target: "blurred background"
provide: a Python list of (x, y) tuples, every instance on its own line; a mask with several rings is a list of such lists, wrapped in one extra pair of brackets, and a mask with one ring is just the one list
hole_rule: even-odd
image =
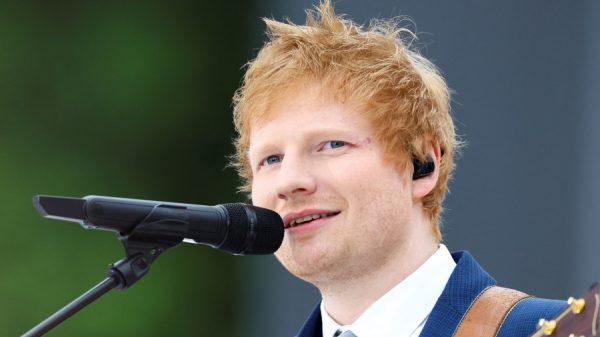
[[(238, 181), (234, 170), (224, 168), (232, 151), (231, 97), (241, 80), (244, 63), (254, 57), (264, 40), (262, 16), (304, 23), (304, 9), (312, 6), (313, 1), (233, 1), (204, 4), (194, 1), (100, 2), (67, 0), (0, 3), (0, 337), (22, 334), (104, 278), (108, 265), (125, 256), (120, 244), (111, 232), (83, 230), (78, 224), (40, 218), (30, 203), (33, 195), (44, 194), (80, 197), (91, 194), (204, 204), (245, 201), (245, 196), (235, 192)], [(336, 10), (365, 25), (371, 17), (386, 18), (407, 14), (415, 21), (422, 53), (439, 65), (454, 92), (453, 109), (460, 135), (469, 143), (460, 158), (447, 203), (444, 225), (445, 242), (451, 250), (468, 249), (501, 284), (544, 297), (562, 298), (583, 293), (600, 275), (596, 249), (599, 236), (600, 160), (597, 147), (600, 143), (600, 2), (545, 0), (495, 2), (412, 0), (336, 1)], [(292, 336), (320, 297), (312, 287), (288, 275), (271, 256), (237, 258), (203, 246), (184, 244), (161, 255), (145, 278), (127, 291), (112, 291), (55, 329), (49, 336), (232, 336), (271, 337)]]

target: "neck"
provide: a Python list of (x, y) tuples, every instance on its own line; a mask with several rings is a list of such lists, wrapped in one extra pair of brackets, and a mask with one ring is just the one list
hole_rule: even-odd
[(383, 261), (373, 268), (353, 277), (317, 285), (321, 293), (328, 314), (337, 322), (342, 325), (351, 324), (375, 302), (416, 270), (430, 257), (435, 253), (439, 245), (430, 235), (423, 233), (423, 237), (410, 239), (404, 244), (402, 248), (391, 254)]

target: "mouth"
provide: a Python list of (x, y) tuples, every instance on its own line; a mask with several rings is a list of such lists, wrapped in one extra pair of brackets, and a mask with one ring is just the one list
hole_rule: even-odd
[(340, 211), (333, 212), (317, 212), (304, 215), (288, 215), (286, 221), (284, 221), (284, 229), (296, 227), (301, 225), (305, 225), (319, 219), (329, 218), (340, 214)]

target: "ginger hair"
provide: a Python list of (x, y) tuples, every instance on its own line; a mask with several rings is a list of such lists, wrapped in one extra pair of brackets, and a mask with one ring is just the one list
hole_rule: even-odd
[(431, 142), (435, 142), (440, 148), (442, 153), (439, 166), (439, 178), (435, 187), (422, 201), (424, 211), (432, 225), (432, 235), (441, 242), (440, 222), (443, 202), (453, 167), (453, 158), (459, 145), (450, 113), (450, 93), (447, 85), (436, 66), (419, 54), (413, 47), (416, 36), (411, 30), (400, 26), (401, 20), (374, 20), (366, 28), (335, 14), (330, 0), (322, 0), (314, 10), (307, 10), (307, 20), (305, 26), (265, 18), (268, 39), (254, 60), (248, 62), (242, 85), (234, 94), (234, 120), (237, 136), (234, 141), (236, 152), (232, 157), (231, 163), (237, 170), (243, 182), (240, 190), (246, 192), (251, 190), (252, 172), (248, 159), (249, 142), (252, 124), (267, 119), (272, 104), (307, 83), (318, 82), (336, 99), (344, 103), (349, 103), (369, 122), (374, 131), (374, 138), (382, 147), (385, 157), (396, 166), (407, 168), (415, 160), (425, 161)]

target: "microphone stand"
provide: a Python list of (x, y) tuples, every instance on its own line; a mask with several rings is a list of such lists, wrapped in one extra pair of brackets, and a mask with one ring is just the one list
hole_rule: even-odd
[(189, 222), (185, 215), (177, 215), (159, 205), (154, 207), (150, 214), (127, 235), (117, 234), (118, 238), (125, 248), (126, 258), (110, 265), (106, 278), (88, 291), (25, 333), (20, 337), (37, 337), (43, 335), (76, 313), (114, 288), (124, 291), (144, 276), (149, 270), (150, 266), (159, 255), (168, 249), (177, 245), (183, 241)]

